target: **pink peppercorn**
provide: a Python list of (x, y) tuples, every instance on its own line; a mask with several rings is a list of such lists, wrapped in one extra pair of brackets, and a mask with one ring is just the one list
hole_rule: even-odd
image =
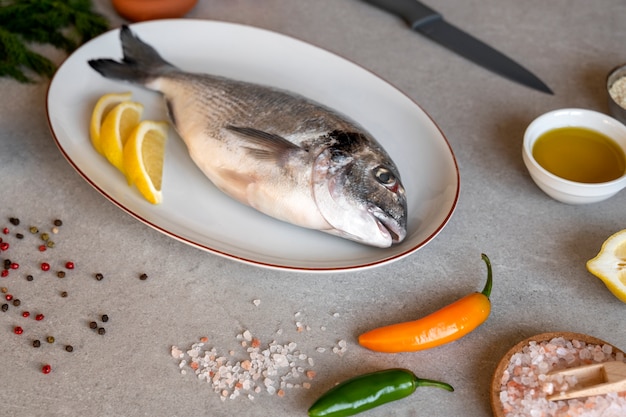
[(14, 297), (10, 294), (6, 294), (5, 297), (5, 298), (7, 301), (11, 301), (13, 298)]
[(44, 315), (42, 314), (38, 314), (35, 316), (35, 320), (40, 321), (44, 319)]
[(27, 311), (24, 311), (22, 314), (22, 315), (24, 318), (28, 318), (30, 315), (31, 314)]
[(43, 252), (46, 251), (46, 246), (44, 245), (40, 245), (39, 247), (39, 251)]
[(0, 276), (3, 277), (7, 277), (9, 273), (9, 271), (5, 269), (6, 270), (2, 270), (0, 273)]
[(8, 250), (9, 246), (9, 243), (7, 242), (4, 242), (0, 243), (0, 250), (4, 251)]
[(41, 270), (44, 271), (48, 271), (50, 269), (50, 265), (49, 264), (44, 262), (44, 263), (41, 264)]
[(19, 326), (15, 326), (13, 330), (15, 334), (19, 335), (23, 333), (23, 329)]
[(20, 266), (18, 263), (14, 262), (12, 264), (11, 262), (10, 268), (16, 270), (14, 269), (19, 269), (19, 265)]
[(48, 364), (46, 364), (42, 366), (42, 373), (45, 374), (49, 374), (51, 371), (51, 366)]
[(66, 268), (72, 270), (70, 269), (74, 269), (75, 266), (73, 262), (69, 261), (65, 264)]
[(8, 235), (10, 231), (9, 230), (6, 226), (3, 230), (3, 232), (6, 236), (7, 233)]

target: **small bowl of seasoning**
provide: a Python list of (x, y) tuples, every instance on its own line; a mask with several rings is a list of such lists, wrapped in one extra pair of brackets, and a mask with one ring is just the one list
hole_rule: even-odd
[(548, 396), (567, 389), (567, 384), (575, 385), (578, 381), (574, 379), (565, 380), (550, 376), (550, 372), (580, 366), (586, 364), (625, 360), (624, 352), (611, 344), (590, 335), (570, 332), (550, 332), (536, 335), (526, 339), (513, 346), (503, 357), (495, 370), (491, 384), (491, 404), (494, 417), (519, 416), (601, 416), (603, 411), (612, 410), (610, 415), (621, 416), (626, 415), (626, 397), (616, 393), (577, 399), (553, 401), (548, 400)]
[(626, 124), (626, 65), (622, 65), (612, 70), (607, 77), (607, 85), (609, 110), (612, 116), (621, 122)]
[(611, 197), (626, 187), (626, 126), (614, 118), (599, 112), (584, 109), (569, 108), (551, 111), (540, 116), (529, 125), (524, 134), (523, 147), (523, 160), (533, 180), (541, 190), (556, 200), (568, 204), (583, 204), (599, 202)]

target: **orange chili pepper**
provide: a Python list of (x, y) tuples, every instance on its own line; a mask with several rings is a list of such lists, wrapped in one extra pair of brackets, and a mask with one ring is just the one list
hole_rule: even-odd
[(375, 351), (392, 353), (424, 350), (445, 344), (458, 339), (469, 333), (478, 327), (488, 318), (491, 309), (490, 296), (492, 285), (492, 268), (488, 257), (482, 253), (482, 258), (487, 266), (488, 277), (484, 289), (480, 292), (472, 293), (445, 307), (421, 319), (382, 327), (369, 331), (359, 336), (358, 340), (360, 345)]

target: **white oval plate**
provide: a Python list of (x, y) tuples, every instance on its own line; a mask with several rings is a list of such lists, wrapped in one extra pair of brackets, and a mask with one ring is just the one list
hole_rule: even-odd
[(156, 207), (145, 201), (134, 187), (129, 187), (124, 177), (91, 147), (88, 133), (90, 116), (94, 104), (101, 95), (112, 92), (132, 91), (133, 99), (145, 104), (144, 119), (165, 120), (166, 112), (160, 95), (137, 87), (105, 79), (88, 66), (87, 61), (94, 58), (122, 58), (118, 29), (110, 31), (84, 44), (61, 65), (50, 84), (47, 100), (48, 121), (56, 143), (67, 160), (89, 184), (124, 211), (159, 231), (192, 246), (232, 259), (259, 266), (286, 270), (332, 272), (361, 269), (385, 264), (409, 255), (425, 245), (441, 231), (450, 218), (456, 206), (459, 193), (459, 171), (454, 155), (445, 137), (425, 112), (403, 93), (365, 69), (327, 51), (295, 39), (265, 30), (237, 24), (202, 20), (174, 19), (135, 24), (131, 27), (142, 39), (156, 48), (166, 60), (187, 71), (208, 72), (294, 91), (344, 113), (362, 125), (378, 139), (398, 165), (407, 193), (409, 213), (407, 238), (400, 244), (387, 249), (373, 248), (317, 231), (304, 229), (273, 219), (235, 201), (217, 190), (192, 162), (182, 141), (171, 128), (166, 150), (163, 183), (163, 202)]

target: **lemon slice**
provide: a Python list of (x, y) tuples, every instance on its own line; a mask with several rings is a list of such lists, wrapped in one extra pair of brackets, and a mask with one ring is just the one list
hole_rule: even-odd
[(91, 115), (90, 128), (90, 136), (91, 142), (96, 151), (103, 155), (100, 136), (102, 122), (113, 107), (124, 101), (130, 100), (132, 93), (130, 92), (126, 92), (124, 93), (112, 93), (101, 96), (96, 103)]
[(609, 237), (603, 244), (597, 256), (587, 262), (587, 269), (593, 274), (603, 281), (607, 287), (617, 298), (626, 303), (626, 229)]
[(129, 137), (124, 147), (123, 152), (124, 168), (129, 184), (135, 184), (140, 192), (146, 200), (153, 204), (159, 204), (162, 200), (162, 194), (161, 190), (165, 148), (167, 136), (168, 126), (167, 122), (160, 122), (145, 120), (140, 123), (133, 131)]
[(130, 101), (123, 101), (114, 107), (106, 116), (101, 126), (100, 135), (101, 148), (105, 157), (109, 160), (109, 162), (124, 173), (123, 152), (123, 147), (130, 134), (139, 123), (143, 110), (143, 105), (139, 103)]

